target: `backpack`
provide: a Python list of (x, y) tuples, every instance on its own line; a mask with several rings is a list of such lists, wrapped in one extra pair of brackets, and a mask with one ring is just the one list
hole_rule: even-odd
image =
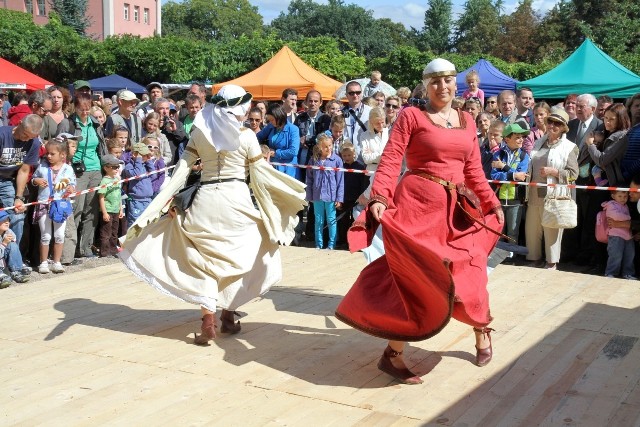
[(606, 214), (604, 210), (598, 212), (596, 217), (595, 234), (597, 242), (606, 243), (608, 242), (608, 233), (609, 227), (608, 227)]

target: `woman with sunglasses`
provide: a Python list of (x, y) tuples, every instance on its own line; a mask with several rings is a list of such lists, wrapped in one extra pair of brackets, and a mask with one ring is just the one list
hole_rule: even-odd
[(399, 97), (395, 95), (390, 95), (392, 96), (387, 97), (385, 104), (385, 115), (386, 125), (390, 132), (397, 118), (398, 114), (401, 107), (401, 102)]
[[(407, 341), (421, 341), (438, 334), (452, 317), (472, 327), (476, 345), (476, 365), (483, 366), (491, 361), (492, 351), (488, 325), (491, 321), (487, 288), (487, 256), (496, 243), (505, 218), (500, 203), (488, 183), (482, 169), (475, 124), (468, 113), (453, 109), (451, 105), (457, 89), (455, 65), (439, 57), (428, 64), (423, 73), (428, 103), (419, 107), (406, 107), (399, 116), (378, 164), (367, 209), (355, 222), (349, 237), (351, 251), (360, 249), (372, 240), (378, 222), (382, 223), (385, 254), (364, 268), (356, 282), (336, 310), (336, 316), (346, 323), (368, 334), (390, 340), (378, 363), (379, 369), (401, 382), (408, 384), (422, 384), (422, 379), (408, 369), (402, 356)], [(408, 170), (398, 179), (405, 158)]]
[[(531, 151), (527, 181), (546, 184), (568, 184), (574, 181), (578, 175), (578, 147), (567, 138), (569, 115), (562, 108), (554, 108), (546, 119), (546, 134), (536, 141)], [(525, 226), (526, 245), (528, 250), (527, 258), (533, 266), (541, 267), (545, 264), (542, 260), (542, 244), (544, 238), (544, 251), (546, 259), (546, 268), (555, 270), (560, 259), (563, 229), (542, 227), (542, 219), (545, 198), (553, 187), (532, 187), (528, 193)]]

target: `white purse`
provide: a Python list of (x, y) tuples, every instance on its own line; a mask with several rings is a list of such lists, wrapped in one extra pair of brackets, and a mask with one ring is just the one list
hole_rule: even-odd
[(571, 196), (571, 190), (565, 185), (556, 185), (547, 195), (545, 198), (541, 224), (543, 227), (559, 229), (570, 228), (575, 228), (577, 225), (577, 205)]

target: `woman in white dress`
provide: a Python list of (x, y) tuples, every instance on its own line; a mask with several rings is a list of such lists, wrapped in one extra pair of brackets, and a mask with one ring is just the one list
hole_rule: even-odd
[[(227, 84), (195, 118), (190, 140), (171, 180), (129, 230), (120, 255), (126, 266), (161, 292), (201, 306), (203, 317), (200, 337), (196, 334), (195, 344), (206, 345), (215, 337), (215, 306), (223, 307), (221, 332), (239, 333), (240, 325), (234, 323), (234, 312), (239, 306), (264, 293), (282, 278), (279, 244), (291, 243), (298, 218), (296, 213), (303, 208), (305, 195), (304, 185), (295, 179), (275, 170), (264, 159), (254, 132), (241, 126), (250, 105), (251, 95), (238, 86)], [(201, 184), (189, 208), (182, 211), (169, 203), (176, 192), (184, 186), (192, 165), (201, 158), (202, 169)], [(253, 191), (258, 210), (252, 202), (249, 185)]]

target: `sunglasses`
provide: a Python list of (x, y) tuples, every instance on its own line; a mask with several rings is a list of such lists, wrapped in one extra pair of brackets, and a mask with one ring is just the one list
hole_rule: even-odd
[(346, 93), (349, 95), (352, 96), (358, 95), (361, 95), (362, 91), (350, 91)]
[(147, 149), (148, 148), (151, 150), (157, 150), (159, 147), (151, 145), (147, 145)]
[(248, 121), (251, 122), (260, 122), (261, 120), (262, 119), (249, 118)]
[(399, 105), (393, 104), (389, 104), (388, 102), (385, 106), (387, 107), (385, 108), (399, 109)]
[(106, 167), (111, 169), (115, 170), (119, 169), (120, 166), (118, 165), (106, 165)]
[(488, 104), (495, 104), (498, 102), (496, 101), (487, 101)]

